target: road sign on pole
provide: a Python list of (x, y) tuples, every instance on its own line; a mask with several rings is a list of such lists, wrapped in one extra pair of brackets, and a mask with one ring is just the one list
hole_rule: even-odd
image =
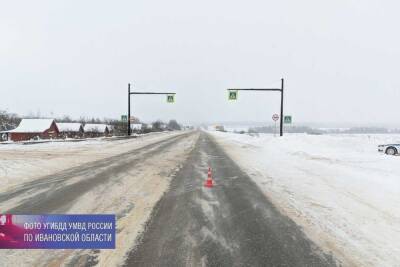
[(125, 123), (128, 119), (127, 115), (121, 115), (121, 121), (125, 121)]
[(284, 80), (282, 77), (281, 82), (281, 87), (279, 88), (228, 88), (228, 99), (231, 100), (237, 100), (237, 95), (238, 91), (265, 91), (263, 92), (269, 91), (273, 91), (280, 92), (281, 96), (280, 107), (280, 116), (277, 118), (280, 119), (280, 136), (283, 136), (283, 115), (284, 107), (283, 109), (284, 101)]
[(175, 101), (175, 95), (167, 95), (167, 103), (174, 103)]
[(284, 116), (284, 123), (287, 124), (291, 124), (292, 122), (292, 116)]
[[(174, 103), (175, 101), (175, 93), (173, 92), (135, 92), (131, 91), (131, 87), (129, 82), (128, 85), (128, 116), (126, 117), (130, 118), (131, 106), (131, 95), (167, 95), (167, 102), (170, 103)], [(131, 134), (131, 127), (130, 123), (127, 123), (127, 133), (129, 137)], [(128, 121), (128, 120), (129, 119), (125, 120)]]
[(277, 128), (277, 121), (279, 120), (280, 116), (277, 114), (273, 114), (272, 118), (275, 123), (274, 136), (276, 136)]
[(228, 93), (228, 99), (231, 100), (237, 100), (238, 95), (238, 91), (236, 90), (229, 90)]

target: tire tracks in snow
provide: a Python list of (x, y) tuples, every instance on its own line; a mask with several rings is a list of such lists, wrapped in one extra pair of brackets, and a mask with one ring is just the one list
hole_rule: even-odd
[(34, 214), (43, 213), (60, 212), (64, 210), (82, 195), (97, 186), (106, 183), (113, 177), (122, 172), (126, 172), (144, 159), (161, 152), (171, 146), (177, 141), (190, 135), (190, 132), (163, 140), (123, 153), (107, 158), (95, 161), (35, 180), (21, 185), (11, 191), (0, 194), (0, 203), (12, 201), (15, 206), (7, 210), (6, 213), (17, 214)]

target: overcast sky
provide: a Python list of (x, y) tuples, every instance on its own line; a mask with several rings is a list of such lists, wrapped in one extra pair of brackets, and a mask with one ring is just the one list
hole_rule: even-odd
[(300, 1), (296, 0), (262, 1), (203, 0), (199, 1), (178, 0), (158, 1), (126, 1), (28, 0), (24, 1), (0, 1), (0, 108), (23, 115), (40, 111), (41, 115), (52, 116), (69, 115), (73, 117), (88, 116), (118, 118), (127, 112), (127, 83), (132, 82), (136, 91), (172, 91), (177, 93), (175, 104), (167, 104), (164, 96), (134, 96), (132, 113), (146, 121), (175, 118), (183, 122), (238, 121), (271, 121), (272, 114), (279, 112), (279, 93), (240, 92), (238, 102), (228, 102), (226, 87), (280, 87), (280, 78), (286, 78), (285, 113), (292, 115), (295, 122), (311, 122), (371, 124), (386, 123), (400, 125), (399, 107), (400, 103), (400, 54), (399, 15), (400, 5), (399, 1), (371, 0)]

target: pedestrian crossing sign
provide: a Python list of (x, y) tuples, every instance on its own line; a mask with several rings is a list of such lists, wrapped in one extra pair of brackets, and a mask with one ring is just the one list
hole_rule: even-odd
[(173, 95), (167, 95), (167, 103), (174, 103), (175, 101), (175, 96)]
[(231, 100), (237, 100), (238, 92), (237, 90), (229, 90), (228, 93), (228, 99)]
[(287, 124), (291, 124), (292, 122), (292, 116), (284, 116), (284, 123)]

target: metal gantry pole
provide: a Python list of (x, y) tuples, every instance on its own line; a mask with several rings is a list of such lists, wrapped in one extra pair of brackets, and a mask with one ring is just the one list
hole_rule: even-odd
[(127, 125), (128, 123), (127, 132), (129, 137), (131, 134), (131, 123), (130, 119), (131, 115), (131, 95), (135, 94), (140, 95), (174, 95), (177, 93), (171, 92), (131, 92), (131, 85), (132, 84), (128, 83), (128, 116)]
[(229, 92), (229, 90), (238, 91), (277, 91), (281, 93), (280, 119), (280, 136), (283, 136), (283, 119), (284, 113), (283, 109), (284, 109), (283, 105), (284, 99), (284, 80), (285, 79), (281, 78), (281, 88), (242, 88), (238, 89), (238, 88), (227, 89)]
[(127, 126), (128, 136), (132, 135), (131, 134), (130, 119), (130, 94), (131, 96), (130, 85), (132, 84), (128, 83), (128, 111)]
[(282, 77), (281, 82), (281, 100), (280, 117), (280, 136), (283, 136), (283, 115), (284, 117), (283, 113), (284, 97), (284, 80)]

